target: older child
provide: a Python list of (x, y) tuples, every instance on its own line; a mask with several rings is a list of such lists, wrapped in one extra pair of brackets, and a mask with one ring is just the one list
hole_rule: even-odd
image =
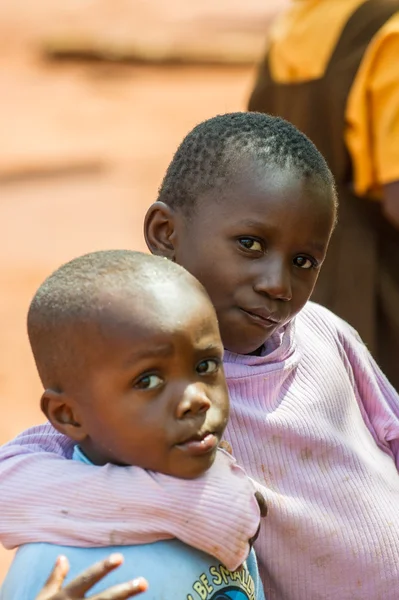
[[(323, 158), (305, 136), (283, 120), (255, 113), (236, 113), (213, 118), (194, 128), (182, 142), (166, 174), (157, 202), (149, 209), (144, 227), (150, 251), (182, 264), (202, 282), (215, 305), (225, 351), (224, 360), (232, 407), (227, 434), (236, 456), (257, 481), (264, 485), (270, 514), (257, 542), (258, 556), (266, 594), (274, 600), (366, 600), (373, 599), (397, 600), (399, 585), (399, 398), (354, 331), (345, 323), (324, 308), (308, 302), (324, 260), (336, 217), (336, 197), (332, 176)], [(74, 516), (83, 519), (94, 494), (85, 490), (83, 472), (71, 479), (75, 464), (63, 458), (71, 453), (71, 444), (47, 425), (28, 432), (2, 450), (0, 472), (1, 537), (8, 545), (40, 539), (52, 526), (65, 543), (75, 543), (76, 531), (66, 531), (59, 510), (60, 501), (71, 507)], [(236, 510), (236, 500), (228, 486), (204, 489), (196, 519), (187, 518), (184, 540), (203, 549), (214, 543), (219, 553), (221, 537), (235, 534), (231, 511)], [(141, 477), (136, 473), (135, 485), (129, 473), (113, 487), (113, 500), (124, 507), (125, 537), (137, 539), (144, 520), (153, 533), (162, 532), (155, 518), (151, 524), (144, 506), (158, 506), (161, 494), (167, 508), (169, 497), (163, 490), (148, 490), (138, 499)], [(112, 523), (104, 506), (90, 521), (92, 543), (104, 542), (119, 522), (116, 514)], [(97, 492), (106, 494), (112, 484), (113, 470), (97, 469)], [(168, 513), (169, 532), (175, 533), (180, 521), (173, 507)], [(25, 502), (22, 523), (11, 507)], [(178, 508), (190, 514), (190, 502), (186, 496)], [(51, 493), (55, 483), (59, 483), (60, 494)], [(175, 479), (175, 494), (182, 482)], [(230, 546), (225, 554), (230, 561)], [(132, 506), (132, 488), (136, 493)]]
[[(31, 303), (28, 316), (28, 333), (34, 357), (44, 389), (41, 401), (42, 410), (56, 430), (70, 438), (75, 445), (73, 458), (87, 465), (87, 472), (96, 465), (138, 466), (148, 471), (186, 479), (198, 478), (213, 465), (229, 414), (229, 402), (222, 364), (223, 348), (214, 309), (203, 287), (182, 267), (160, 258), (129, 251), (105, 251), (88, 254), (63, 265), (42, 284)], [(127, 546), (123, 549), (124, 563), (93, 589), (99, 593), (111, 585), (123, 584), (134, 572), (143, 575), (149, 582), (148, 600), (186, 599), (203, 590), (214, 599), (223, 597), (255, 600), (263, 596), (253, 555), (241, 572), (232, 573), (214, 559), (174, 539), (145, 545)], [(67, 548), (52, 544), (36, 543), (20, 547), (0, 594), (2, 600), (32, 600), (42, 588), (50, 567), (59, 555), (65, 554), (70, 562), (72, 576), (121, 548)], [(231, 456), (225, 455), (225, 470), (230, 471)], [(94, 497), (87, 510), (96, 513), (96, 501)], [(65, 520), (70, 522), (68, 509), (64, 509)], [(108, 546), (116, 546), (111, 537)]]

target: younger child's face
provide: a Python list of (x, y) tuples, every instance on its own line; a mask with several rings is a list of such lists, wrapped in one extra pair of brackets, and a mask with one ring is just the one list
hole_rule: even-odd
[(193, 274), (206, 288), (215, 306), (224, 347), (233, 352), (247, 354), (256, 350), (278, 329), (288, 322), (300, 311), (311, 295), (326, 253), (335, 217), (333, 197), (323, 186), (312, 186), (289, 172), (274, 170), (261, 175), (247, 173), (238, 177), (221, 193), (211, 192), (201, 200), (189, 219), (180, 211), (171, 211), (168, 241), (162, 238), (162, 228), (157, 229), (157, 217), (147, 219), (148, 227), (146, 234), (153, 252), (166, 254)]
[(106, 294), (101, 298), (103, 309), (101, 319), (96, 323), (92, 338), (88, 336), (87, 343), (92, 343), (83, 384), (75, 396), (75, 418), (81, 425), (77, 440), (85, 453), (96, 464), (113, 463), (123, 465), (132, 465), (182, 478), (195, 478), (210, 467), (228, 419), (229, 405), (222, 364), (223, 349), (215, 313), (210, 301), (199, 287), (181, 277), (181, 282), (156, 282), (139, 297)]

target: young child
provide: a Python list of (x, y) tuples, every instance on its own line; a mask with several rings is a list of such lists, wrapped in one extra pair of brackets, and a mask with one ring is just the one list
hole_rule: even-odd
[[(397, 599), (399, 587), (399, 398), (354, 331), (344, 322), (325, 309), (308, 301), (327, 251), (336, 216), (336, 197), (331, 172), (314, 146), (291, 125), (279, 119), (254, 113), (235, 113), (212, 118), (193, 129), (179, 147), (166, 174), (156, 203), (150, 207), (144, 225), (149, 250), (183, 265), (203, 283), (215, 305), (225, 351), (224, 366), (231, 398), (231, 416), (226, 435), (238, 460), (263, 487), (270, 513), (255, 545), (266, 595), (273, 600), (344, 600)], [(77, 533), (66, 528), (58, 506), (63, 503), (82, 523), (94, 493), (86, 491), (83, 472), (73, 474), (74, 463), (64, 459), (71, 454), (71, 444), (47, 425), (29, 431), (1, 449), (0, 475), (1, 540), (9, 545), (40, 539), (52, 528), (63, 543), (76, 543)], [(235, 535), (236, 499), (227, 486), (210, 486), (201, 490), (201, 505), (194, 518), (187, 518), (183, 532), (180, 518), (170, 501), (171, 488), (141, 491), (139, 471), (113, 481), (117, 467), (97, 468), (97, 495), (103, 493), (119, 507), (124, 507), (124, 539), (138, 541), (143, 526), (159, 538), (164, 532), (156, 518), (150, 521), (148, 506), (163, 507), (170, 532), (199, 548), (215, 554), (232, 567), (231, 545), (221, 552), (220, 539)], [(121, 531), (119, 513), (110, 518), (108, 506), (101, 506), (90, 519), (91, 544), (105, 543), (114, 529)], [(191, 516), (190, 496), (186, 486), (178, 508)], [(183, 481), (173, 478), (173, 493), (177, 496)], [(23, 504), (23, 522), (12, 507)]]
[[(229, 402), (222, 364), (223, 348), (214, 309), (204, 288), (183, 268), (164, 259), (129, 251), (105, 251), (88, 254), (63, 265), (42, 284), (32, 301), (28, 316), (28, 333), (34, 357), (44, 389), (40, 404), (50, 423), (75, 444), (73, 459), (87, 465), (87, 471), (97, 465), (118, 465), (118, 469), (134, 465), (151, 472), (187, 479), (198, 478), (213, 465), (228, 418)], [(149, 583), (148, 600), (186, 599), (205, 590), (209, 597), (254, 600), (263, 597), (253, 553), (241, 572), (232, 573), (213, 558), (176, 540), (123, 547), (124, 563), (116, 556), (119, 568), (93, 588), (99, 593), (111, 585), (122, 584), (133, 574), (143, 575)], [(66, 555), (71, 565), (71, 577), (112, 553), (122, 552), (122, 547), (80, 548), (41, 543), (21, 546), (0, 593), (2, 600), (33, 600), (45, 583), (50, 567), (59, 555)], [(94, 497), (87, 510), (96, 513), (96, 501)], [(231, 456), (225, 455), (225, 470), (230, 470)], [(73, 510), (60, 506), (66, 520)], [(107, 546), (115, 546), (111, 535)]]

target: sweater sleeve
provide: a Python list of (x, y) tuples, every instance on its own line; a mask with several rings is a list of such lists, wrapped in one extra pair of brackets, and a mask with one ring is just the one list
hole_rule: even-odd
[(144, 470), (137, 467), (93, 466), (70, 460), (73, 449), (72, 443), (47, 424), (30, 429), (0, 449), (0, 540), (7, 549), (29, 542), (44, 542), (78, 546), (99, 546), (141, 544), (174, 537), (215, 557), (232, 570), (239, 568), (249, 553), (249, 540), (257, 531), (260, 519), (259, 508), (254, 496), (254, 485), (231, 456), (222, 450), (218, 451), (214, 466), (196, 480), (183, 480)]
[(350, 364), (359, 401), (366, 422), (378, 445), (394, 458), (398, 471), (399, 469), (399, 395), (385, 376), (356, 332), (345, 323), (346, 331), (350, 333), (345, 333), (342, 340), (343, 345)]

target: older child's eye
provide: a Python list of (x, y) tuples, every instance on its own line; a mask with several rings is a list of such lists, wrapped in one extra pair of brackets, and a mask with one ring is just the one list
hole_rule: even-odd
[(302, 269), (309, 269), (314, 268), (318, 265), (317, 264), (315, 260), (305, 256), (298, 256), (294, 258), (294, 265)]
[(262, 251), (262, 247), (261, 243), (257, 240), (252, 238), (247, 237), (243, 237), (238, 240), (240, 245), (247, 250), (256, 251)]
[(162, 385), (163, 381), (158, 375), (152, 374), (148, 374), (150, 375), (145, 375), (135, 382), (134, 387), (137, 389), (143, 390), (154, 389)]
[(201, 375), (206, 375), (211, 374), (216, 372), (219, 368), (220, 363), (218, 361), (211, 359), (207, 359), (202, 361), (198, 364), (196, 368), (197, 372)]

